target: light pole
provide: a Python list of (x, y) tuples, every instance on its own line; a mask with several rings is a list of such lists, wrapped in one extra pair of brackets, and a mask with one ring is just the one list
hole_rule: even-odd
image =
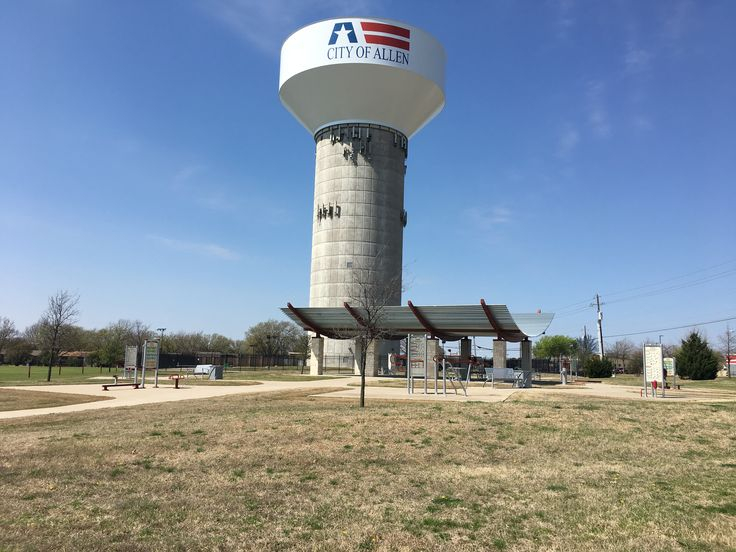
[(268, 334), (267, 336), (266, 334), (267, 350), (269, 358), (269, 363), (268, 368), (270, 371), (272, 360), (273, 362), (273, 358), (272, 339), (276, 336), (272, 335)]
[(154, 387), (158, 389), (158, 377), (160, 361), (161, 349), (162, 351), (163, 336), (166, 329), (165, 327), (160, 327), (156, 329), (160, 333), (160, 337), (158, 347), (158, 352), (156, 365), (155, 376)]

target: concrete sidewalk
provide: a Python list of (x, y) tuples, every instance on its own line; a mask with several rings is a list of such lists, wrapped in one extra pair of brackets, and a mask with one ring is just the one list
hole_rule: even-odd
[[(433, 385), (428, 387), (428, 393), (424, 394), (422, 385), (416, 385), (413, 394), (408, 395), (405, 387), (366, 387), (366, 397), (371, 399), (440, 401), (464, 402), (465, 401), (502, 402), (513, 396), (536, 398), (555, 396), (568, 396), (625, 400), (646, 400), (664, 403), (713, 401), (726, 402), (736, 401), (736, 393), (725, 391), (705, 389), (675, 390), (667, 390), (664, 398), (640, 397), (640, 386), (613, 385), (602, 383), (576, 383), (565, 385), (548, 385), (524, 389), (506, 387), (494, 388), (490, 386), (472, 386), (468, 388), (468, 397), (463, 395), (462, 390), (458, 389), (457, 395), (451, 387), (444, 396), (441, 389), (435, 394)], [(325, 398), (346, 398), (359, 399), (359, 386), (350, 388), (316, 395)]]

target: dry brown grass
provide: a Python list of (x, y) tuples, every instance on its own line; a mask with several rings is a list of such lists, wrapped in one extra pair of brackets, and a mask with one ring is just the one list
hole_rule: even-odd
[(732, 550), (736, 545), (736, 405), (678, 404), (609, 401), (557, 396), (541, 400), (518, 399), (496, 404), (471, 402), (447, 404), (371, 402), (363, 412), (353, 402), (312, 399), (299, 392), (268, 395), (238, 396), (0, 422), (0, 549), (57, 550), (385, 550)]
[(103, 400), (108, 400), (108, 398), (96, 396), (27, 390), (4, 389), (0, 389), (0, 411), (8, 411), (51, 407), (92, 402)]

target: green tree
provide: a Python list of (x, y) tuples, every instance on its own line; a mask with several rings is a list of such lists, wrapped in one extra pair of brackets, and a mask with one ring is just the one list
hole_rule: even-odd
[(576, 339), (574, 352), (583, 366), (584, 366), (588, 359), (597, 354), (598, 348), (598, 339), (591, 335), (587, 334), (584, 336)]
[(227, 353), (225, 354), (236, 353), (238, 349), (235, 341), (225, 336), (215, 333), (209, 336), (208, 350), (212, 352)]
[(305, 332), (298, 326), (292, 322), (288, 321), (279, 321), (271, 319), (257, 324), (249, 328), (245, 335), (245, 340), (241, 347), (244, 352), (267, 356), (282, 356), (286, 355), (290, 352), (296, 351), (301, 338)]
[(707, 340), (703, 339), (697, 331), (693, 331), (686, 338), (682, 340), (680, 349), (676, 357), (676, 365), (678, 376), (695, 380), (715, 379), (719, 368), (719, 361), (717, 355), (709, 346)]
[(97, 332), (96, 340), (97, 342), (97, 358), (101, 365), (106, 366), (115, 366), (122, 365), (124, 361), (125, 351), (126, 345), (131, 345), (136, 344), (137, 339), (134, 330), (134, 323), (128, 320), (122, 319), (110, 324), (104, 329)]
[(562, 357), (571, 355), (575, 351), (576, 343), (575, 339), (562, 335), (555, 335), (551, 336), (545, 336), (538, 340), (533, 349), (534, 356), (538, 358), (556, 358), (559, 364)]
[(598, 356), (594, 356), (589, 358), (583, 367), (583, 372), (586, 378), (609, 378), (613, 375), (614, 365), (609, 359), (600, 359)]
[(193, 354), (199, 352), (209, 351), (209, 346), (210, 336), (200, 332), (177, 332), (165, 336), (161, 349), (165, 353), (186, 353)]
[(23, 364), (32, 360), (33, 345), (31, 341), (21, 336), (16, 336), (16, 337), (9, 339), (5, 347), (5, 355), (4, 362), (10, 364), (18, 365)]

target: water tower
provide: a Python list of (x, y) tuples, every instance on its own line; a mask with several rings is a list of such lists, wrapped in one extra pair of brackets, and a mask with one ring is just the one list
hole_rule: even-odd
[[(284, 42), (281, 53), (279, 94), (284, 105), (313, 136), (316, 143), (316, 156), (310, 291), (310, 307), (341, 307), (367, 285), (391, 290), (389, 304), (401, 304), (401, 285), (403, 230), (407, 223), (407, 213), (404, 207), (404, 180), (409, 139), (441, 110), (444, 104), (444, 81), (445, 53), (440, 43), (421, 29), (392, 20), (346, 17), (317, 22), (298, 30)], [(350, 355), (351, 341), (328, 340), (324, 347), (324, 355)], [(365, 274), (370, 267), (370, 282), (356, 281), (356, 273)]]

